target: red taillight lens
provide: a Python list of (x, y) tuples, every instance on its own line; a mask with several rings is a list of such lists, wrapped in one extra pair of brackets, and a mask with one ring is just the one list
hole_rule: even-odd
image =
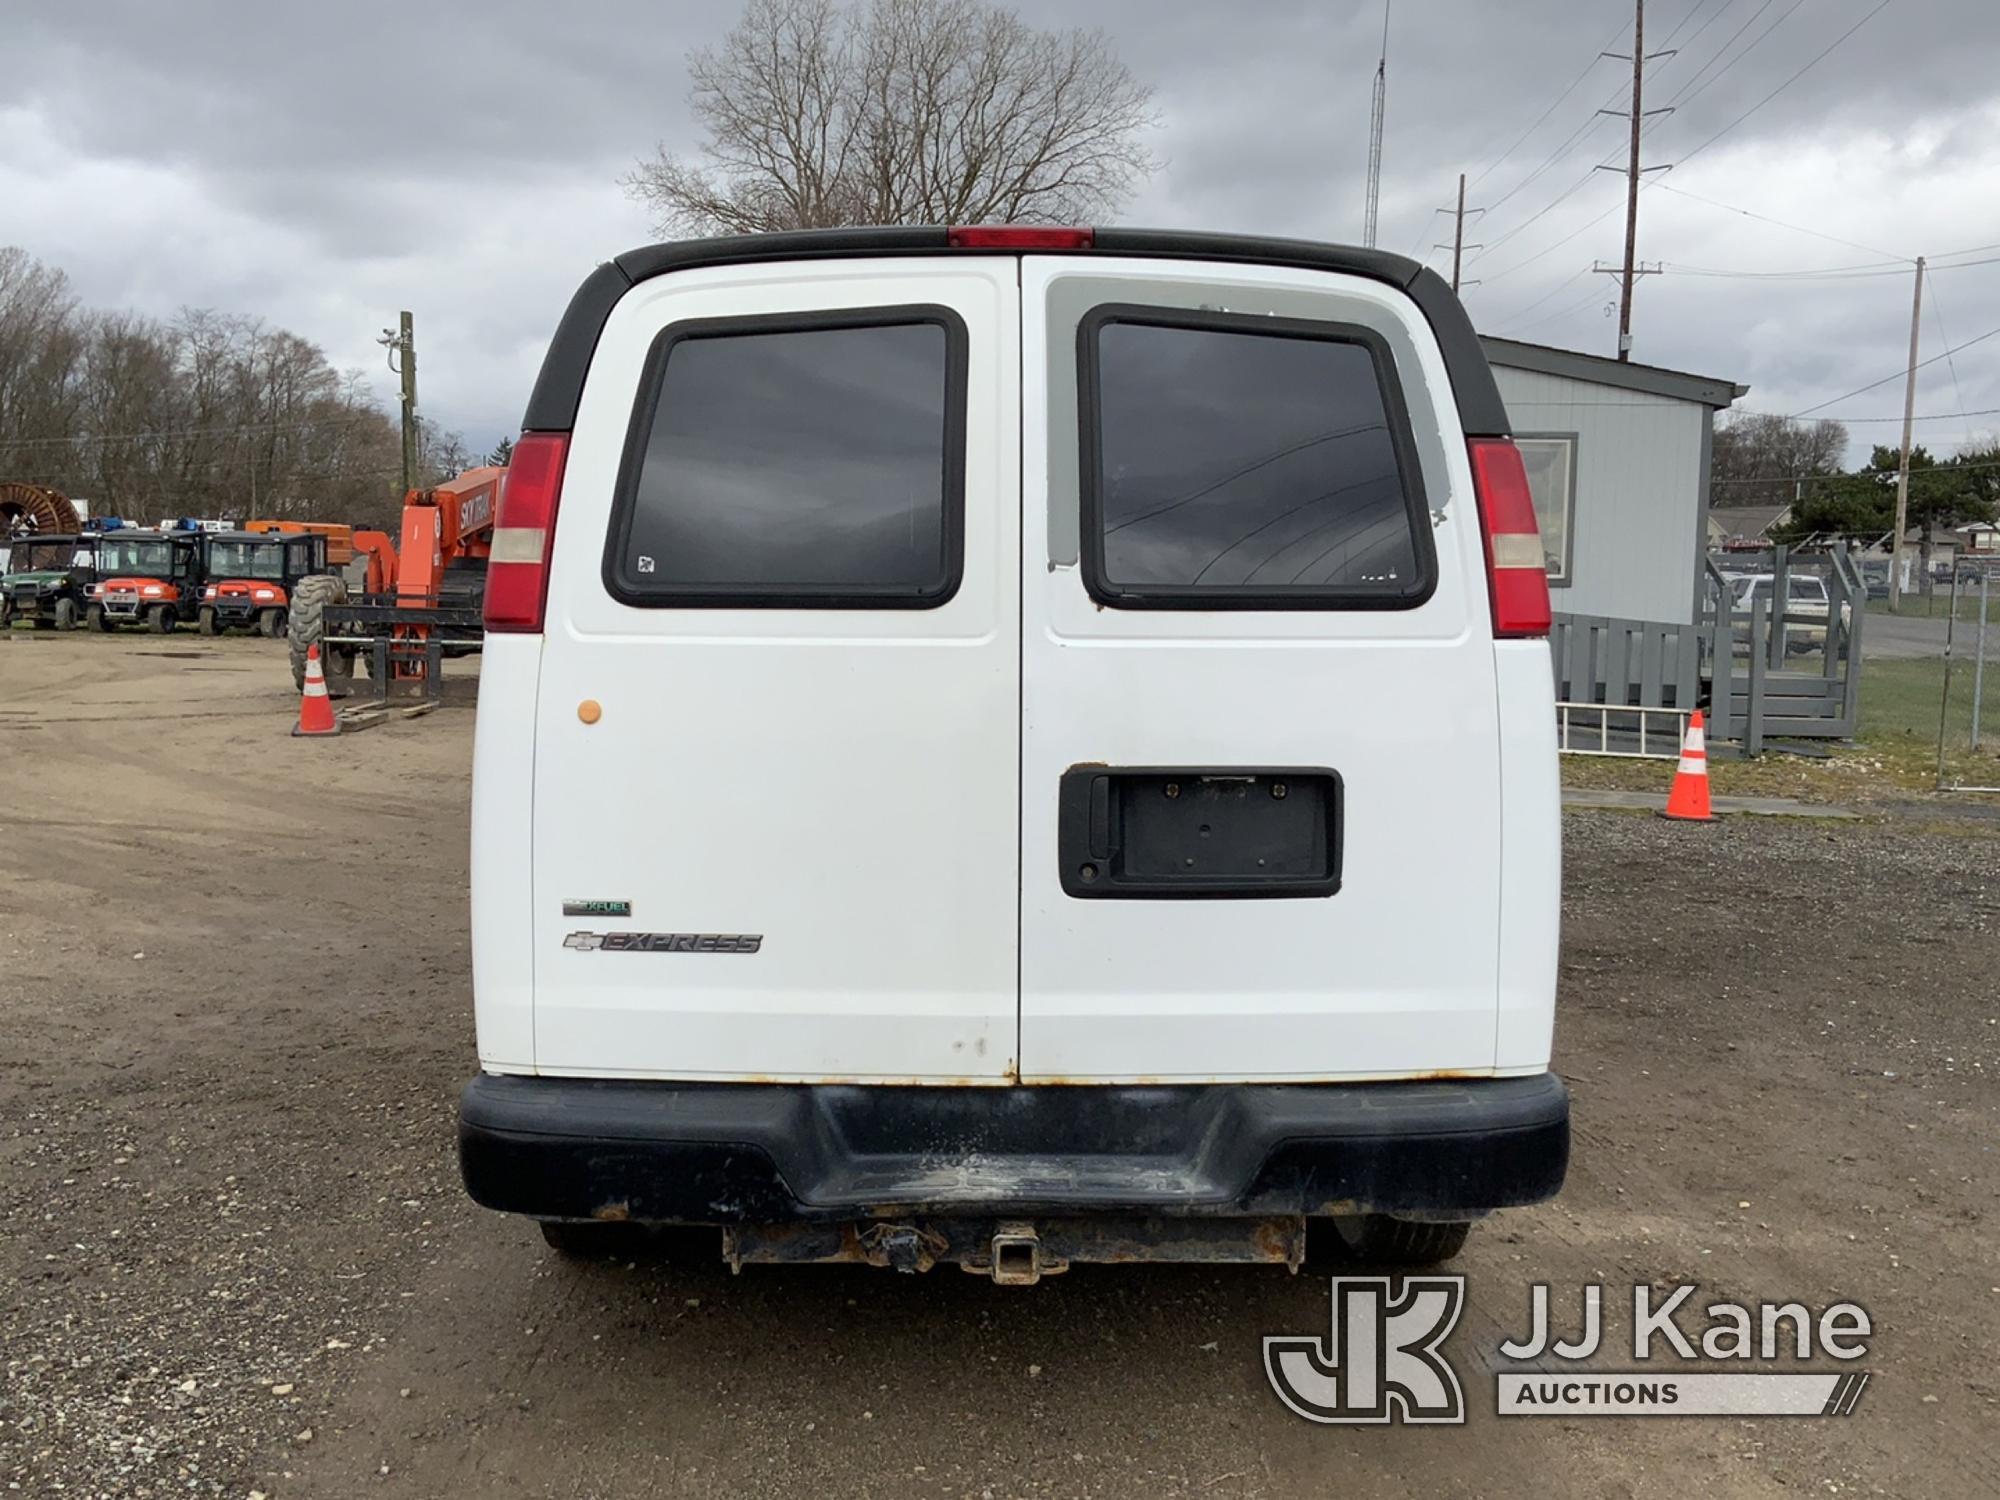
[(501, 491), (488, 562), (484, 599), (484, 628), (496, 632), (539, 632), (543, 628), (548, 582), (548, 568), (569, 438), (567, 433), (524, 433), (513, 449)]
[(1519, 451), (1511, 440), (1476, 438), (1467, 442), (1486, 548), (1494, 634), (1498, 637), (1545, 637), (1551, 628), (1551, 605), (1544, 554), (1527, 477)]
[(959, 226), (948, 229), (948, 243), (951, 248), (1015, 250), (1075, 250), (1092, 248), (1095, 230), (1087, 227), (1022, 226), (1003, 225), (999, 226)]

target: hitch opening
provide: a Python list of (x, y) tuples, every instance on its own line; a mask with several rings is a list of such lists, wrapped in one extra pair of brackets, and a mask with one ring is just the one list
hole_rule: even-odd
[(1040, 1278), (1044, 1269), (1039, 1235), (1032, 1224), (1008, 1223), (997, 1227), (991, 1242), (990, 1265), (993, 1282), (1003, 1285), (1034, 1285)]

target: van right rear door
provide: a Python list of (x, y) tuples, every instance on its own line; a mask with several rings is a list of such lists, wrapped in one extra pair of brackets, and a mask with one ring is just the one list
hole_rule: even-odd
[(1436, 338), (1410, 298), (1388, 284), (1314, 270), (1077, 255), (1023, 260), (1022, 863), (1020, 1065), (1024, 1082), (1324, 1080), (1493, 1071), (1500, 902), (1499, 723), (1481, 536), (1464, 439)]

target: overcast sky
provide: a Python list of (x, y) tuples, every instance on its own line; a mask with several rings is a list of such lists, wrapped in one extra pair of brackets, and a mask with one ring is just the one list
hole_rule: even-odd
[[(252, 314), (303, 334), (392, 394), (374, 339), (402, 307), (416, 313), (423, 410), (480, 448), (515, 428), (546, 339), (573, 287), (599, 259), (653, 238), (615, 179), (657, 141), (692, 147), (684, 55), (728, 30), (734, 5), (627, 1), (292, 4), (22, 0), (10, 7), (0, 88), (0, 238), (66, 270), (87, 303), (167, 315), (186, 305)], [(1647, 104), (1679, 102), (1647, 130), (1645, 161), (1678, 164), (1641, 194), (1640, 257), (1667, 269), (1638, 283), (1634, 358), (1750, 384), (1749, 409), (1800, 412), (1898, 370), (1906, 355), (1911, 277), (1892, 258), (1945, 258), (1926, 288), (1924, 355), (2000, 328), (2000, 7), (1991, 0), (1894, 0), (1842, 42), (1879, 0), (1650, 0), (1646, 44), (1682, 50), (1650, 65)], [(1630, 66), (1594, 55), (1630, 47), (1630, 7), (1619, 0), (1396, 0), (1390, 35), (1380, 245), (1433, 258), (1460, 170), (1474, 178), (1468, 203), (1493, 207), (1471, 225), (1467, 301), (1480, 330), (1605, 354), (1616, 350), (1615, 285), (1587, 268), (1621, 255), (1623, 178), (1590, 165), (1623, 158), (1623, 123), (1592, 112), (1624, 101)], [(1125, 223), (1359, 240), (1380, 3), (1171, 0), (1028, 0), (1017, 8), (1036, 23), (1097, 25), (1157, 96), (1160, 170), (1118, 217)], [(2000, 391), (2000, 335), (1920, 372), (1918, 437), (1941, 452), (1999, 425)], [(1902, 383), (1895, 379), (1819, 413), (1850, 419), (1899, 415)], [(1742, 273), (1865, 267), (1826, 279), (1695, 275), (1684, 267)], [(1853, 422), (1856, 448), (1897, 437), (1891, 420)]]

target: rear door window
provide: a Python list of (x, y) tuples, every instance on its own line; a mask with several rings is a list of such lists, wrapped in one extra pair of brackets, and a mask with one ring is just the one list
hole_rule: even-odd
[(1084, 573), (1093, 598), (1113, 606), (1183, 608), (1407, 608), (1423, 602), (1434, 586), (1436, 567), (1407, 414), (1388, 351), (1378, 335), (1357, 326), (1267, 317), (1114, 306), (1099, 308), (1079, 326)]
[(680, 324), (666, 330), (653, 347), (627, 446), (603, 574), (613, 596), (637, 606), (929, 607), (952, 596), (961, 577), (966, 334), (959, 316), (943, 307), (908, 307)]

